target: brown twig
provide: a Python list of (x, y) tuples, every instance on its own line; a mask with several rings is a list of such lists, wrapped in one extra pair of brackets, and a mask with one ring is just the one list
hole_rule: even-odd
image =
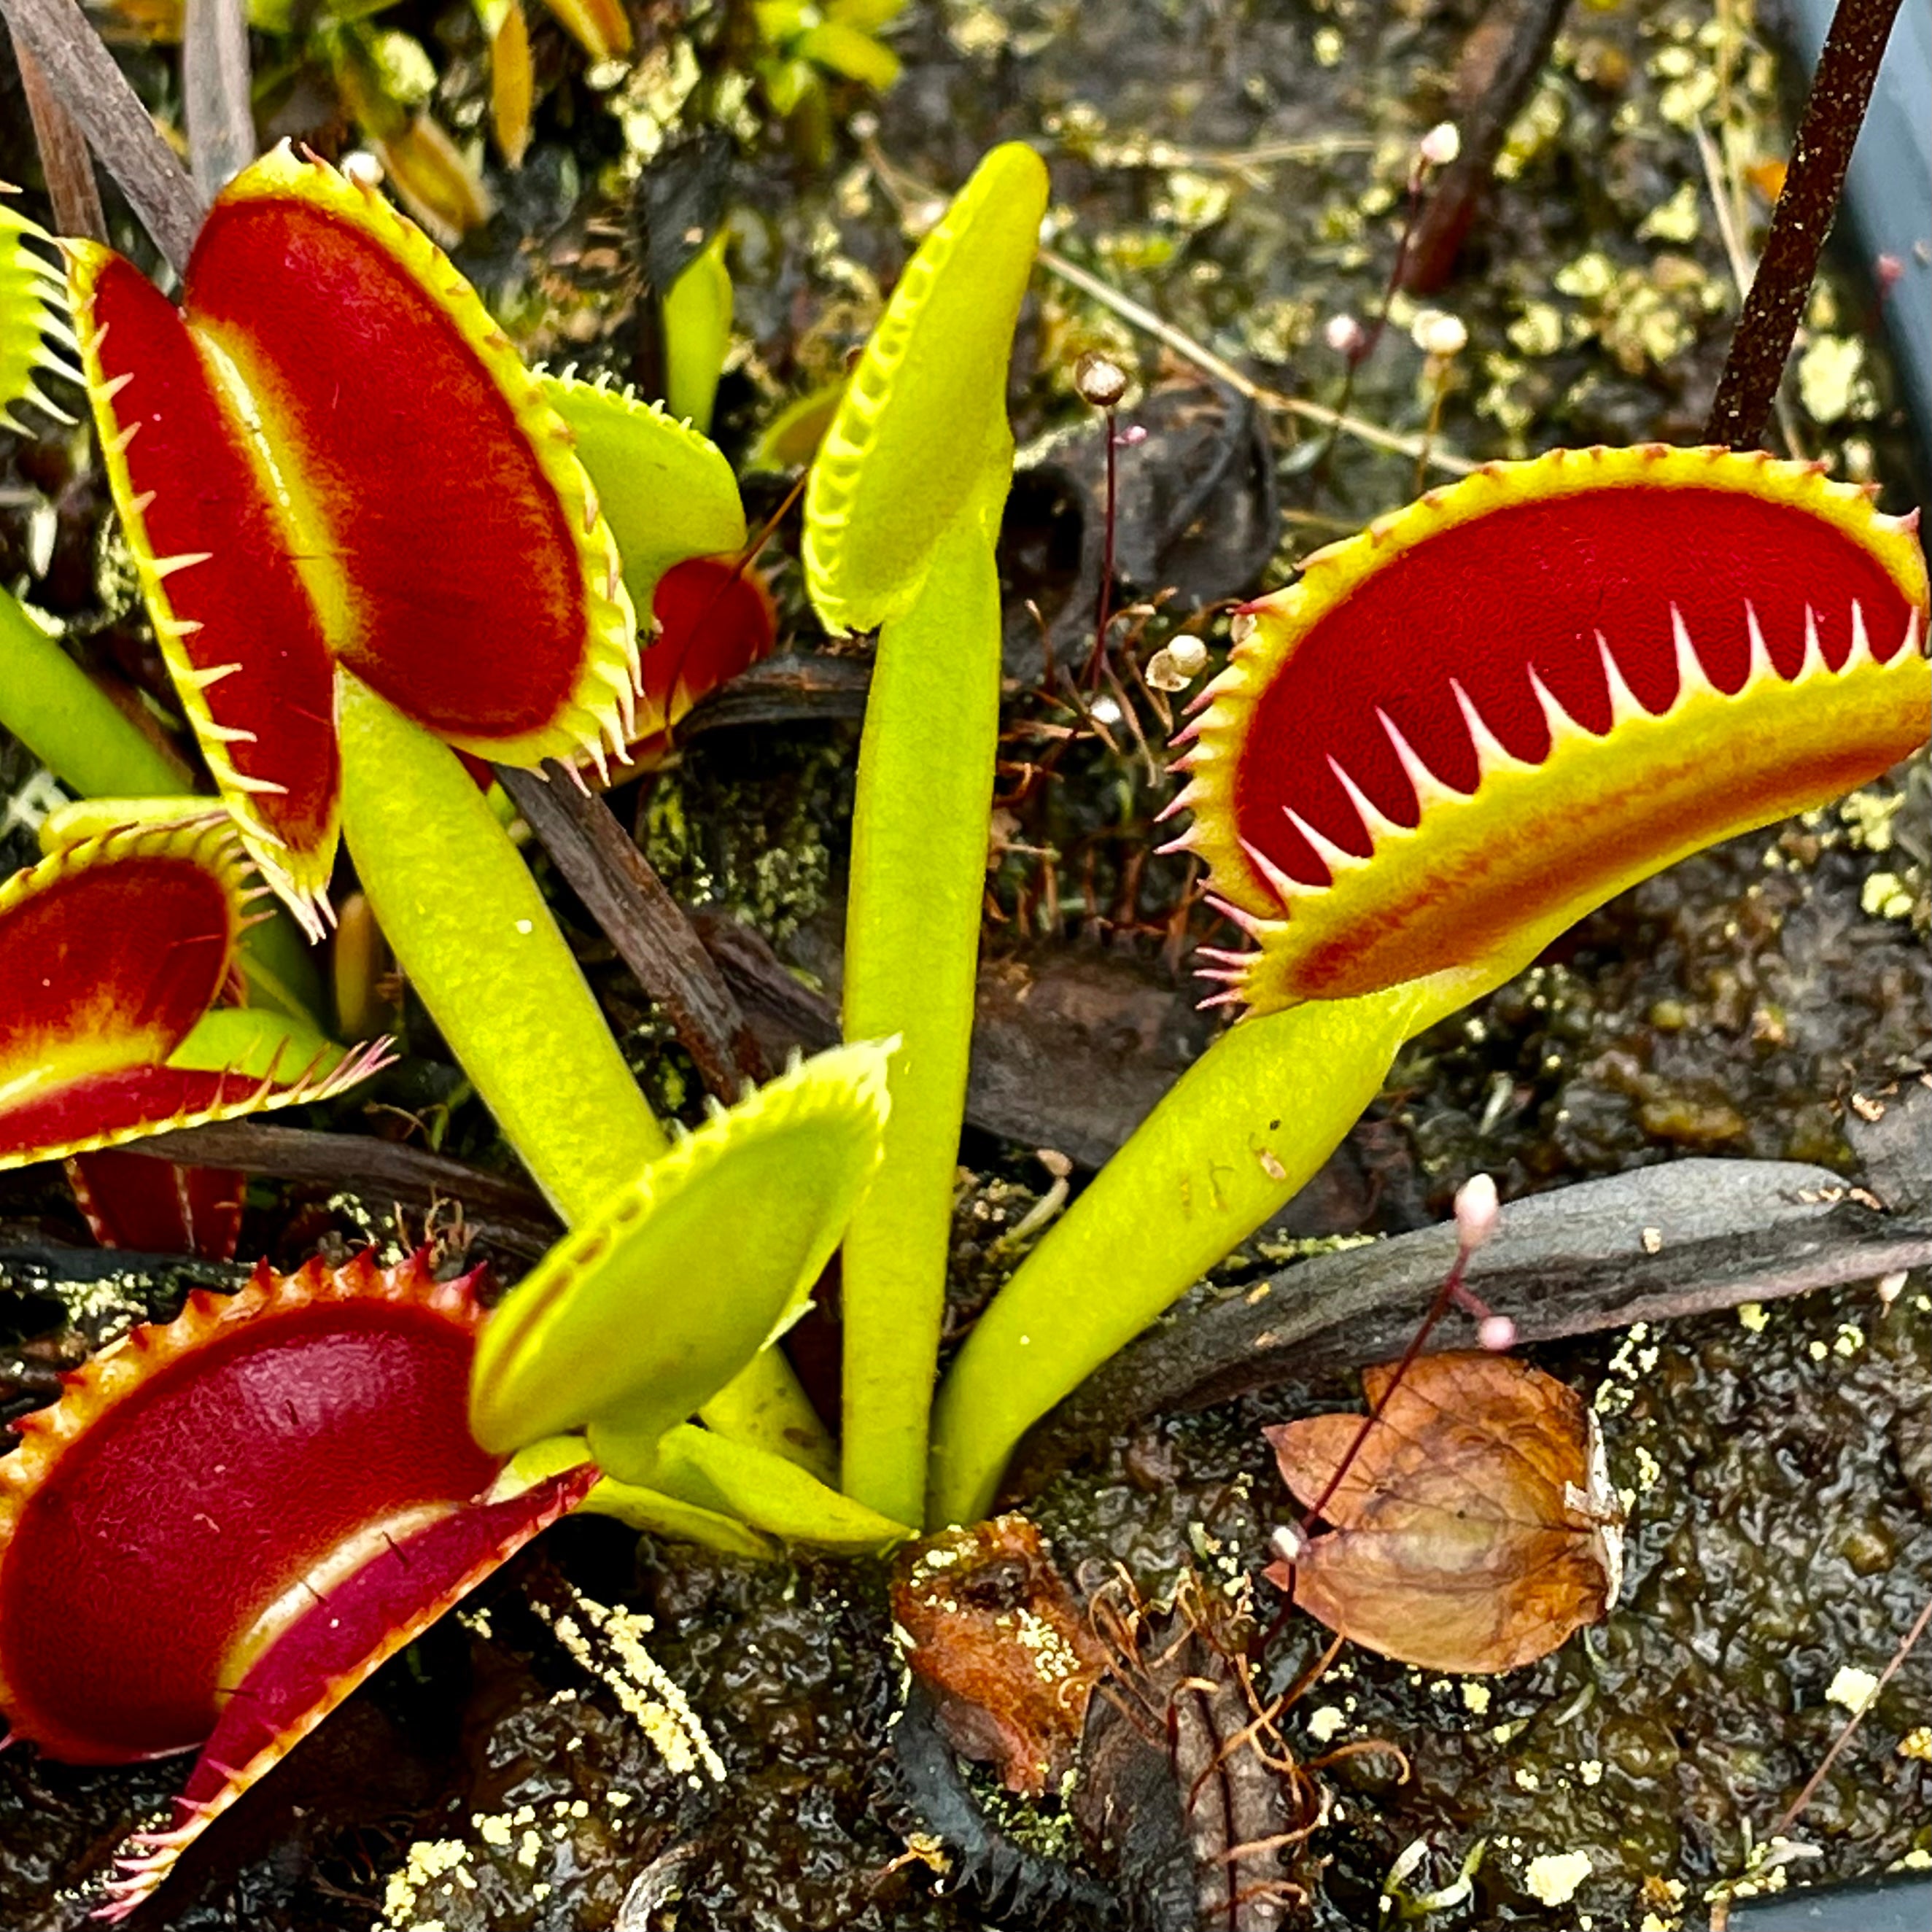
[(1816, 274), (1820, 251), (1834, 216), (1850, 162), (1900, 0), (1840, 0), (1818, 62), (1760, 261), (1738, 321), (1705, 430), (1706, 442), (1745, 450), (1758, 446)]
[(0, 0), (18, 51), (38, 61), (52, 90), (68, 111), (167, 260), (178, 272), (184, 269), (206, 206), (76, 0)]
[(710, 1092), (728, 1102), (738, 1098), (745, 1082), (764, 1079), (770, 1070), (742, 1010), (680, 908), (601, 800), (584, 794), (554, 760), (542, 776), (508, 767), (496, 768), (505, 789), (648, 995), (662, 1006)]
[(1786, 1834), (1806, 1808), (1863, 1719), (1876, 1703), (1878, 1697), (1932, 1622), (1932, 1598), (1928, 1598), (1910, 1630), (1880, 1674), (1870, 1695), (1848, 1718), (1825, 1756), (1795, 1798), (1772, 1828), (1768, 1838), (1773, 1840)]
[(685, 742), (711, 730), (750, 725), (858, 719), (863, 716), (872, 674), (870, 662), (820, 653), (788, 652), (753, 666), (707, 696), (680, 722), (679, 736)]
[[(1514, 1316), (1523, 1340), (1540, 1342), (1642, 1322), (1670, 1320), (1882, 1275), (1932, 1261), (1932, 1207), (1885, 1214), (1870, 1196), (1826, 1171), (1791, 1163), (1690, 1160), (1578, 1185), (1506, 1205), (1499, 1236), (1479, 1256), (1470, 1277), (1484, 1298)], [(1032, 1490), (1072, 1459), (1120, 1437), (1147, 1414), (1198, 1408), (1296, 1378), (1395, 1357), (1412, 1333), (1417, 1302), (1440, 1281), (1457, 1246), (1454, 1226), (1443, 1226), (1300, 1263), (1243, 1294), (1201, 1302), (1115, 1356), (1035, 1431), (1007, 1480), (1012, 1493)]]
[(1472, 38), (1468, 64), (1454, 117), (1460, 136), (1460, 152), (1442, 171), (1418, 220), (1396, 278), (1398, 285), (1411, 293), (1430, 293), (1445, 283), (1490, 189), (1507, 134), (1546, 67), (1569, 0), (1511, 0), (1508, 10), (1486, 13)]
[(210, 202), (230, 179), (256, 158), (256, 134), (250, 102), (251, 81), (247, 20), (243, 0), (186, 0), (182, 51), (184, 121), (194, 182), (202, 196)]
[(466, 1221), (503, 1249), (532, 1257), (542, 1252), (561, 1232), (542, 1198), (527, 1185), (425, 1150), (364, 1135), (309, 1130), (245, 1120), (208, 1124), (130, 1143), (128, 1152), (182, 1163), (218, 1166), (352, 1190), (376, 1199), (400, 1198), (419, 1207), (453, 1199), (461, 1202)]
[(26, 46), (16, 43), (16, 62), (34, 129), (57, 230), (64, 235), (105, 242), (108, 238), (105, 217), (86, 137), (50, 85), (40, 63)]

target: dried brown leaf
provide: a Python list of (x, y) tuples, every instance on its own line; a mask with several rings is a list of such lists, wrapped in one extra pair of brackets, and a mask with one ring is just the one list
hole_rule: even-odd
[[(1419, 1358), (1396, 1388), (1332, 1496), (1321, 1500), (1362, 1427), (1358, 1415), (1313, 1417), (1267, 1430), (1285, 1481), (1304, 1508), (1320, 1506), (1332, 1532), (1312, 1541), (1294, 1565), (1277, 1562), (1265, 1574), (1319, 1621), (1368, 1648), (1428, 1670), (1495, 1673), (1527, 1664), (1556, 1649), (1575, 1629), (1602, 1619), (1614, 1602), (1621, 1576), (1620, 1510), (1605, 1478), (1592, 1414), (1574, 1389), (1514, 1358), (1484, 1352), (1455, 1352)], [(1364, 1389), (1372, 1411), (1390, 1388), (1392, 1368), (1365, 1371)]]

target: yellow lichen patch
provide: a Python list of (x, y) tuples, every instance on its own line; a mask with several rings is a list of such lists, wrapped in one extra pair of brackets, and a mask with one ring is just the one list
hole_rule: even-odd
[(698, 1789), (707, 1780), (721, 1784), (726, 1776), (724, 1764), (681, 1689), (651, 1655), (643, 1641), (652, 1628), (652, 1619), (642, 1613), (608, 1606), (572, 1589), (574, 1610), (559, 1611), (537, 1600), (532, 1604), (563, 1646), (586, 1672), (610, 1690), (658, 1753), (668, 1769)]
[(1540, 1855), (1532, 1860), (1525, 1873), (1525, 1885), (1533, 1896), (1546, 1906), (1556, 1906), (1568, 1902), (1592, 1871), (1592, 1862), (1586, 1854), (1579, 1852)]
[(401, 1868), (389, 1876), (385, 1887), (381, 1925), (394, 1928), (411, 1928), (411, 1932), (428, 1932), (440, 1922), (417, 1918), (417, 1907), (424, 1894), (452, 1874), (460, 1870), (468, 1856), (467, 1848), (460, 1839), (418, 1840), (411, 1845)]
[(1877, 1694), (1878, 1679), (1872, 1672), (1851, 1664), (1840, 1666), (1826, 1692), (1826, 1699), (1857, 1715), (1868, 1709)]

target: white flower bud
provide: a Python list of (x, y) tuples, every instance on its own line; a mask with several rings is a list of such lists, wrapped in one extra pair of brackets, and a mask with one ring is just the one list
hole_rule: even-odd
[(1458, 158), (1460, 150), (1460, 132), (1454, 122), (1444, 122), (1433, 127), (1424, 135), (1418, 146), (1421, 159), (1432, 167), (1447, 166)]
[(1492, 1314), (1484, 1318), (1478, 1325), (1478, 1338), (1480, 1346), (1485, 1350), (1496, 1353), (1505, 1352), (1515, 1346), (1517, 1337), (1516, 1325), (1510, 1317)]
[(1496, 1186), (1492, 1177), (1480, 1172), (1472, 1177), (1458, 1192), (1455, 1198), (1454, 1213), (1461, 1242), (1466, 1250), (1474, 1250), (1490, 1239), (1499, 1223), (1500, 1210)]
[(1466, 327), (1458, 317), (1440, 310), (1426, 308), (1418, 314), (1412, 326), (1412, 336), (1417, 346), (1430, 357), (1444, 361), (1452, 358), (1466, 346), (1468, 338)]
[(1109, 410), (1118, 405), (1127, 390), (1127, 373), (1113, 357), (1100, 351), (1088, 351), (1077, 360), (1073, 374), (1074, 385), (1080, 396), (1093, 407)]

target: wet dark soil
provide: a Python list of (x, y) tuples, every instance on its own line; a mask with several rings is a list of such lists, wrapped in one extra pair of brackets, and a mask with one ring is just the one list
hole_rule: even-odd
[[(1932, 1303), (1909, 1282), (1888, 1313), (1861, 1287), (1538, 1352), (1592, 1393), (1632, 1511), (1624, 1604), (1603, 1628), (1498, 1680), (1431, 1678), (1349, 1652), (1299, 1700), (1288, 1734), (1302, 1756), (1382, 1738), (1408, 1756), (1373, 1753), (1324, 1772), (1332, 1820), (1294, 1867), (1322, 1927), (1370, 1926), (1388, 1874), (1419, 1842), (1401, 1899), (1448, 1890), (1479, 1842), (1469, 1892), (1426, 1922), (1442, 1926), (1670, 1927), (1748, 1867), (1759, 1843), (1932, 1592)], [(382, 1672), (199, 1848), (143, 1923), (187, 1928), (964, 1928), (995, 1922), (887, 1769), (896, 1697), (880, 1579), (862, 1566), (757, 1565), (562, 1525), (450, 1622)], [(909, 247), (899, 216), (1016, 135), (1042, 141), (1055, 170), (1056, 247), (1279, 396), (1332, 403), (1342, 370), (1322, 328), (1333, 314), (1371, 315), (1393, 256), (1419, 133), (1459, 103), (1473, 4), (911, 8), (896, 40), (907, 67), (883, 100), (834, 90), (836, 133), (817, 159), (761, 125), (753, 97), (730, 195), (742, 342), (718, 434), (741, 456), (782, 401), (837, 370)], [(1617, 901), (1470, 1014), (1411, 1048), (1369, 1118), (1287, 1222), (1220, 1272), (1240, 1282), (1291, 1258), (1294, 1242), (1421, 1226), (1478, 1169), (1507, 1195), (1696, 1153), (1802, 1159), (1858, 1172), (1843, 1131), (1852, 1099), (1926, 1064), (1931, 976), (1923, 762), (1845, 805), (1723, 848)], [(1186, 596), (1131, 620), (1102, 705), (1068, 699), (1019, 598), (1036, 596), (1062, 668), (1085, 650), (1078, 530), (1090, 512), (1068, 374), (1082, 349), (1126, 356), (1144, 392), (1198, 391), (1202, 372), (1043, 274), (1016, 352), (1015, 423), (1027, 461), (1053, 470), (1006, 553), (1012, 641), (1001, 846), (988, 877), (988, 1031), (999, 1034), (994, 1099), (976, 1084), (972, 1185), (962, 1190), (957, 1267), (962, 1320), (1012, 1264), (1000, 1238), (1046, 1192), (1035, 1149), (1102, 1157), (1198, 1036), (1184, 956), (1210, 928), (1183, 861), (1144, 856), (1160, 802), (1156, 698), (1134, 676), (1178, 627), (1224, 646), (1212, 608), (1255, 588), (1255, 560), (1232, 540), (1190, 551)], [(1761, 215), (1747, 166), (1781, 153), (1777, 69), (1740, 8), (1579, 4), (1504, 148), (1508, 179), (1430, 298), (1465, 322), (1471, 344), (1435, 383), (1405, 301), (1353, 386), (1358, 417), (1465, 458), (1520, 454), (1556, 443), (1694, 436), (1715, 378), (1735, 295), (1693, 124), (1701, 117), (1740, 166), (1738, 212)], [(796, 971), (836, 986), (842, 856), (850, 809), (851, 706), (694, 734), (665, 772), (614, 800), (676, 892), (756, 928)], [(532, 350), (632, 374), (648, 364), (648, 304), (639, 301), (631, 187), (659, 140), (724, 112), (714, 76), (682, 98), (671, 78), (623, 95), (625, 118), (566, 77), (548, 98), (524, 173), (462, 257)], [(1148, 1425), (1098, 1464), (1060, 1478), (1036, 1500), (1069, 1569), (1091, 1580), (1123, 1564), (1150, 1597), (1189, 1568), (1238, 1592), (1282, 1505), (1258, 1432), (1264, 1422), (1351, 1403), (1346, 1378)], [(178, 1780), (171, 1765), (88, 1772), (0, 1756), (0, 1924), (34, 1932), (79, 1926), (118, 1837), (152, 1816)], [(1932, 1856), (1932, 1766), (1902, 1748), (1932, 1707), (1932, 1664), (1909, 1662), (1792, 1832), (1791, 1882), (1868, 1874)], [(8, 440), (0, 557), (10, 582), (94, 633), (80, 647), (158, 690), (152, 648), (95, 567), (101, 497), (81, 456)], [(676, 1773), (532, 1608), (566, 1592), (649, 1614), (650, 1652), (682, 1689), (724, 1762), (722, 1782)], [(1418, 460), (1266, 410), (1282, 541), (1261, 571), (1282, 581), (1300, 556), (1414, 494)], [(1834, 392), (1821, 356), (1793, 398), (1805, 452), (1886, 483), (1892, 509), (1903, 474), (1881, 344), (1856, 280), (1832, 280), (1814, 306), (1814, 334), (1858, 372)], [(165, 1312), (171, 1284), (144, 1280), (0, 1300), (20, 1359), (0, 1367), (24, 1400), (52, 1369), (144, 1312)], [(586, 965), (655, 1100), (694, 1114), (702, 1091), (690, 1066), (567, 892), (556, 893)], [(380, 1096), (434, 1120), (443, 1151), (507, 1166), (491, 1125), (412, 1008), (410, 1059)], [(263, 1182), (252, 1194), (247, 1240), (291, 1262), (317, 1242), (392, 1233), (386, 1203)], [(85, 1239), (56, 1172), (4, 1176), (0, 1216), (8, 1238)], [(453, 111), (479, 97), (454, 10), (400, 9), (448, 63)], [(1196, 522), (1250, 527), (1252, 466), (1225, 463)], [(675, 10), (652, 10), (643, 74), (674, 76), (686, 44)], [(1150, 601), (1179, 577), (1186, 529), (1132, 551)], [(1276, 1688), (1318, 1650), (1319, 1634), (1291, 1620), (1266, 1659)], [(790, 642), (818, 650), (784, 558), (777, 576)], [(725, 28), (706, 15), (689, 23), (702, 68)], [(8, 816), (4, 859), (31, 853), (26, 816)], [(1070, 1837), (1051, 1810), (1025, 1826), (1049, 1848)], [(27, 768), (0, 746), (0, 780), (20, 800)], [(28, 538), (56, 518), (52, 560), (43, 572)], [(370, 1126), (358, 1101), (335, 1110), (346, 1128)]]

